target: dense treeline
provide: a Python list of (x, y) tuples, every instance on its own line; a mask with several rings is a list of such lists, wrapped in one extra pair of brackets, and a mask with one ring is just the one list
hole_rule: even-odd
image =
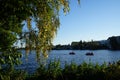
[(88, 42), (84, 41), (80, 40), (82, 41), (76, 42), (72, 42), (70, 46), (70, 44), (66, 45), (60, 45), (60, 44), (53, 47), (53, 49), (58, 50), (71, 50), (69, 49), (76, 50), (86, 50), (87, 49), (92, 50), (105, 49), (116, 50), (120, 50), (120, 38), (118, 35), (117, 37), (113, 36), (114, 37), (110, 37), (106, 40), (100, 41), (93, 41), (93, 40)]
[(100, 49), (107, 49), (107, 46), (103, 45), (96, 41), (84, 42), (86, 41), (83, 42), (81, 41), (77, 43), (76, 42), (72, 42), (71, 46), (73, 50), (74, 49), (78, 49), (82, 50), (87, 49), (93, 50)]
[(98, 42), (90, 41), (92, 42), (87, 42), (83, 41), (85, 42), (79, 41), (81, 42), (72, 42), (71, 45), (60, 45), (60, 44), (53, 47), (53, 49), (58, 50), (71, 50), (69, 49), (76, 50), (84, 50), (88, 49), (92, 50), (101, 49), (107, 49), (109, 48), (105, 45), (103, 45)]
[(114, 37), (109, 37), (108, 40), (110, 44), (110, 49), (115, 50), (120, 50), (120, 36), (117, 37), (113, 36)]

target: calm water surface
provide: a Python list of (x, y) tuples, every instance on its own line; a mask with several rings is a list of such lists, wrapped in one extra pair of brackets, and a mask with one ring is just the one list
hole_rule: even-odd
[[(76, 64), (80, 64), (84, 62), (88, 62), (86, 63), (92, 62), (94, 64), (96, 63), (101, 64), (105, 62), (107, 63), (110, 62), (115, 62), (119, 60), (120, 60), (120, 51), (116, 51), (104, 50), (52, 50), (49, 54), (49, 56), (47, 60), (47, 62), (51, 61), (49, 60), (54, 61), (54, 59), (59, 59), (61, 63), (61, 67), (63, 67), (66, 61), (69, 65), (71, 62), (75, 62)], [(26, 60), (25, 50), (21, 50), (22, 54), (22, 59), (21, 57), (22, 63), (18, 68), (23, 69), (29, 72), (34, 72), (38, 66), (37, 60), (36, 59), (36, 55), (34, 50), (32, 51), (28, 55)], [(94, 56), (88, 56), (84, 55), (87, 53), (85, 52), (93, 52), (94, 54)], [(69, 51), (70, 52), (72, 51), (76, 53), (75, 55), (69, 55)]]

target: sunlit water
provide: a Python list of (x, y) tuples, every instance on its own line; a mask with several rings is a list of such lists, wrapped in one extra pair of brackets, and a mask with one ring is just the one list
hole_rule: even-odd
[[(61, 67), (64, 67), (65, 62), (66, 63), (70, 64), (71, 62), (75, 62), (76, 64), (80, 64), (84, 62), (90, 63), (88, 62), (90, 62), (94, 64), (98, 63), (99, 64), (103, 64), (104, 62), (108, 63), (109, 62), (113, 63), (111, 62), (115, 62), (119, 60), (120, 60), (120, 51), (116, 51), (102, 50), (52, 50), (49, 54), (49, 56), (47, 60), (47, 64), (50, 60), (53, 61), (55, 60), (53, 59), (59, 59), (61, 63)], [(37, 68), (38, 66), (38, 65), (35, 52), (34, 50), (30, 52), (28, 56), (27, 57), (27, 61), (26, 59), (25, 50), (21, 50), (22, 54), (22, 59), (21, 57), (22, 63), (18, 68), (17, 66), (17, 68), (25, 70), (29, 72), (30, 73), (34, 72)], [(84, 55), (87, 53), (85, 52), (93, 52), (94, 54), (94, 56), (88, 56)], [(71, 51), (75, 52), (75, 55), (69, 55), (69, 51), (70, 53)]]

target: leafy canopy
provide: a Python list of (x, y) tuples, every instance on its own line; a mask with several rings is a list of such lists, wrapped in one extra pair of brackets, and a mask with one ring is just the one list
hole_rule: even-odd
[[(32, 47), (34, 47), (38, 53), (41, 52), (42, 52), (44, 56), (47, 56), (47, 50), (50, 50), (52, 43), (54, 37), (60, 24), (59, 19), (59, 12), (62, 8), (65, 14), (70, 11), (69, 4), (69, 0), (0, 0), (0, 6), (1, 4), (0, 11), (0, 47), (0, 51), (6, 50), (12, 47), (16, 40), (20, 40), (22, 41), (24, 39), (26, 45), (25, 45), (27, 50), (31, 48)], [(23, 25), (22, 23), (23, 21), (27, 23), (28, 31), (23, 33), (22, 31)], [(33, 20), (36, 24), (36, 28), (33, 28), (32, 25)]]

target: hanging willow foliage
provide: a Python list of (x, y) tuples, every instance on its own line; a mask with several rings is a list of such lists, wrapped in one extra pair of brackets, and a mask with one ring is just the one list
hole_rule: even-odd
[[(65, 13), (69, 12), (69, 1), (67, 0), (43, 0), (45, 1), (41, 0), (36, 0), (38, 1), (34, 1), (36, 2), (32, 4), (32, 8), (33, 6), (34, 8), (35, 15), (34, 13), (31, 17), (27, 18), (27, 24), (29, 31), (29, 37), (28, 41), (29, 39), (28, 43), (26, 40), (26, 50), (29, 46), (29, 49), (33, 44), (36, 50), (36, 53), (39, 54), (41, 52), (44, 57), (45, 57), (49, 56), (47, 55), (47, 51), (51, 49), (52, 43), (53, 40), (58, 28), (59, 28), (60, 24), (59, 19), (59, 12), (61, 9), (62, 8), (64, 12)], [(31, 24), (32, 23), (31, 18), (33, 18), (36, 23), (37, 30), (36, 33), (34, 29), (32, 29)], [(27, 38), (26, 39), (27, 41)]]
[[(56, 33), (57, 33), (57, 29), (58, 29), (60, 25), (59, 17), (59, 13), (63, 8), (63, 12), (66, 14), (70, 10), (69, 5), (69, 0), (0, 0), (0, 6), (1, 4), (0, 11), (0, 29), (10, 32), (12, 36), (10, 38), (1, 38), (1, 42), (6, 41), (6, 42), (7, 43), (7, 41), (10, 41), (11, 38), (14, 37), (18, 38), (19, 35), (19, 40), (24, 41), (25, 41), (26, 46), (26, 50), (30, 50), (29, 49), (35, 48), (37, 53), (42, 53), (44, 57), (47, 57), (47, 51), (51, 49), (52, 42)], [(24, 20), (27, 24), (28, 30), (27, 32), (22, 32), (23, 25), (21, 24)], [(3, 48), (4, 43), (1, 43), (0, 46), (0, 50), (5, 49), (3, 50), (8, 50)], [(36, 25), (36, 28), (34, 28), (33, 29), (32, 24), (34, 21)], [(9, 45), (5, 44), (7, 45), (5, 46), (11, 46), (11, 48), (13, 44), (7, 44)], [(4, 34), (3, 36), (0, 37), (4, 37)], [(80, 0), (78, 0), (79, 3)], [(15, 39), (14, 43), (16, 41)]]

